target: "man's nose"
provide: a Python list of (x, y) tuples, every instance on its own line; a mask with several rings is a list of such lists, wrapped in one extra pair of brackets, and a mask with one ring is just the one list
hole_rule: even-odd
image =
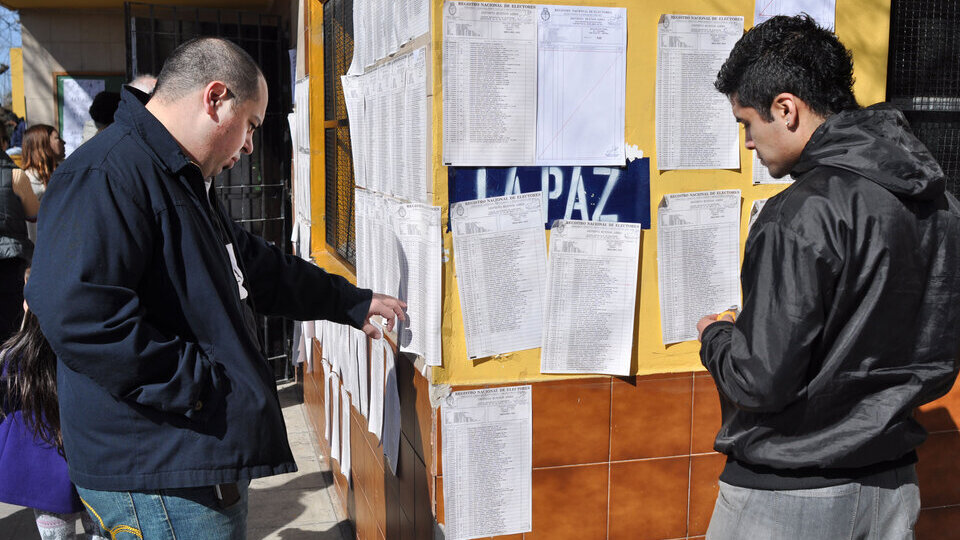
[(253, 144), (252, 135), (248, 135), (245, 139), (243, 147), (241, 148), (241, 152), (245, 154), (252, 154), (253, 148)]

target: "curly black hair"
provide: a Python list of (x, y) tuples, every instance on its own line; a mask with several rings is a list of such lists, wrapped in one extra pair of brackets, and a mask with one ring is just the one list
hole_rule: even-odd
[(793, 94), (802, 100), (817, 114), (825, 118), (841, 111), (860, 108), (853, 94), (853, 64), (851, 54), (831, 31), (821, 28), (807, 13), (795, 16), (776, 16), (752, 28), (737, 42), (718, 74), (715, 84), (716, 89), (729, 97), (735, 97), (740, 106), (754, 108), (765, 121), (773, 121), (770, 109), (776, 95), (785, 92)]

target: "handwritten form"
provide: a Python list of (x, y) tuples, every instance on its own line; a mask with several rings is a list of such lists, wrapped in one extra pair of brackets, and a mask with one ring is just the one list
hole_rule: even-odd
[(657, 166), (660, 170), (679, 169), (739, 169), (738, 128), (727, 98), (713, 87), (716, 75), (734, 45), (743, 33), (743, 16), (662, 15), (658, 27), (656, 111)]
[(101, 79), (83, 79), (63, 78), (62, 83), (64, 95), (63, 100), (62, 123), (60, 136), (64, 142), (66, 155), (68, 156), (83, 142), (83, 129), (86, 122), (90, 119), (89, 108), (97, 94), (105, 90), (105, 81)]
[(632, 344), (641, 232), (641, 224), (573, 221), (557, 220), (551, 231), (544, 328), (541, 355), (541, 373), (600, 373), (629, 375)]
[(754, 26), (778, 15), (786, 15), (791, 16), (803, 13), (809, 14), (819, 25), (832, 31), (835, 25), (836, 0), (756, 0), (754, 14)]
[(723, 190), (670, 194), (665, 196), (659, 209), (658, 222), (658, 261), (662, 338), (665, 344), (697, 339), (696, 323), (704, 316), (740, 306), (739, 283), (740, 190)]
[(536, 165), (624, 165), (626, 46), (627, 42), (626, 9), (593, 7), (540, 5), (538, 33)]
[(443, 163), (464, 166), (506, 166), (532, 163), (535, 151), (537, 62), (537, 10), (535, 5), (467, 2), (445, 2), (443, 18)]
[(498, 197), (455, 203), (450, 212), (461, 308), (463, 313), (468, 358), (475, 359), (502, 353), (539, 347), (541, 340), (543, 297), (542, 277), (546, 269), (546, 250), (543, 222), (541, 191), (526, 194)]
[(445, 537), (451, 540), (468, 539), (529, 532), (532, 527), (532, 416), (531, 385), (451, 392), (441, 407), (442, 421), (442, 457), (444, 469), (444, 483)]

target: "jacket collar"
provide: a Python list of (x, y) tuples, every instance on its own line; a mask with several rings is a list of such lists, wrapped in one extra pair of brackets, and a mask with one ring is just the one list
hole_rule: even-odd
[(0, 168), (17, 168), (16, 164), (13, 161), (4, 151), (0, 151)]
[(170, 172), (176, 173), (191, 165), (197, 168), (199, 175), (199, 167), (186, 156), (179, 145), (167, 129), (145, 106), (151, 96), (135, 88), (128, 86), (124, 86), (121, 95), (121, 102), (115, 116), (115, 122), (122, 124), (138, 134), (161, 165)]

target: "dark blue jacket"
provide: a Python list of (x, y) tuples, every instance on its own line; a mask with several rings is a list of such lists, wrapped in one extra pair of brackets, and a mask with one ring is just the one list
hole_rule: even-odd
[(226, 219), (218, 202), (210, 207), (199, 168), (187, 159), (171, 135), (143, 105), (146, 95), (126, 89), (114, 124), (78, 149), (57, 169), (46, 192), (39, 220), (38, 240), (26, 296), (58, 358), (58, 386), (64, 444), (72, 480), (79, 486), (99, 490), (136, 490), (200, 486), (266, 476), (297, 470), (287, 440), (272, 371), (245, 322), (245, 308), (224, 243), (233, 242), (255, 311), (304, 320), (325, 319), (360, 327), (368, 309), (372, 294), (263, 242)]

